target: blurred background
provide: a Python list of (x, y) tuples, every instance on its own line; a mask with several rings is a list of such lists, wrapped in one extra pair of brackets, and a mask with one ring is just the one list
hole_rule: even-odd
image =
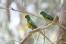
[(37, 27), (38, 27), (42, 26), (41, 29), (42, 29), (44, 30), (42, 32), (49, 38), (47, 40), (47, 38), (43, 36), (38, 32), (32, 34), (31, 37), (28, 38), (28, 40), (25, 40), (27, 41), (23, 44), (57, 44), (58, 39), (62, 37), (59, 37), (59, 32), (60, 34), (59, 30), (60, 30), (58, 25), (52, 25), (46, 29), (44, 29), (43, 28), (42, 24), (43, 25), (45, 25), (49, 23), (50, 21), (44, 19), (40, 14), (41, 11), (44, 11), (53, 17), (58, 16), (57, 13), (60, 13), (61, 15), (61, 10), (59, 9), (62, 9), (63, 1), (64, 0), (0, 0), (0, 44), (20, 44), (20, 41), (24, 39), (28, 34), (28, 32), (32, 30), (31, 28), (28, 28), (27, 21), (25, 18), (25, 15), (29, 15)]

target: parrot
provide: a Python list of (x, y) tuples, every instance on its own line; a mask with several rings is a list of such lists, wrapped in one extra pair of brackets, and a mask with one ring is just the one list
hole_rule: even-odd
[(27, 15), (25, 17), (27, 20), (28, 28), (31, 28), (32, 30), (36, 28), (37, 28), (37, 27), (33, 21), (30, 17), (31, 16)]
[(44, 16), (42, 17), (51, 21), (53, 21), (54, 18), (46, 13), (47, 12), (42, 11), (41, 10), (40, 15)]

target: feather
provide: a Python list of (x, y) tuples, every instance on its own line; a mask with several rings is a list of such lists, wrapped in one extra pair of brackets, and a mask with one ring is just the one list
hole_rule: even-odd
[(28, 27), (34, 29), (38, 27), (34, 24), (34, 23), (32, 19), (31, 19), (29, 15), (26, 15), (25, 18), (27, 19)]

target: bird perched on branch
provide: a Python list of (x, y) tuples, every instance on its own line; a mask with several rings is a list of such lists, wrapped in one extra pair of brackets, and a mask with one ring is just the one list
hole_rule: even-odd
[(51, 20), (51, 22), (54, 18), (46, 13), (47, 12), (41, 11), (40, 14), (41, 15), (46, 19)]
[(40, 15), (41, 15), (46, 19), (47, 19), (56, 23), (58, 22), (59, 18), (58, 16), (52, 17), (52, 16), (47, 14), (46, 12), (42, 11), (41, 10)]
[(31, 19), (29, 15), (26, 15), (25, 18), (27, 19), (28, 27), (29, 28), (34, 29), (38, 27), (34, 24), (34, 23), (32, 19)]

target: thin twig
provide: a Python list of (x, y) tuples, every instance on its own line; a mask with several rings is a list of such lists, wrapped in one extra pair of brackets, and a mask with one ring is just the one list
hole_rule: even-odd
[(40, 33), (37, 38), (37, 43), (35, 44), (38, 44), (38, 39), (39, 41)]
[(47, 36), (40, 31), (39, 31), (41, 34), (42, 35), (49, 40), (50, 43), (51, 41), (51, 44), (54, 44)]
[[(34, 33), (40, 31), (41, 26), (29, 32), (28, 36), (26, 37), (25, 38), (25, 39), (21, 41), (21, 44), (23, 44), (28, 38), (29, 37), (33, 34), (31, 33)], [(47, 28), (51, 25), (54, 23), (52, 23), (44, 27), (43, 27), (42, 31), (43, 30)]]
[(24, 44), (27, 39), (33, 34), (31, 33), (29, 33), (25, 38), (24, 40), (20, 42), (20, 44)]
[[(44, 38), (44, 44), (45, 44), (45, 36)], [(44, 31), (44, 36), (45, 34), (45, 29)]]
[(25, 13), (28, 15), (31, 15), (36, 17), (41, 18), (40, 16), (29, 13), (27, 11), (17, 10), (16, 10), (12, 8), (8, 9), (10, 8), (6, 8), (0, 7), (0, 9), (9, 10), (18, 11), (16, 12)]

